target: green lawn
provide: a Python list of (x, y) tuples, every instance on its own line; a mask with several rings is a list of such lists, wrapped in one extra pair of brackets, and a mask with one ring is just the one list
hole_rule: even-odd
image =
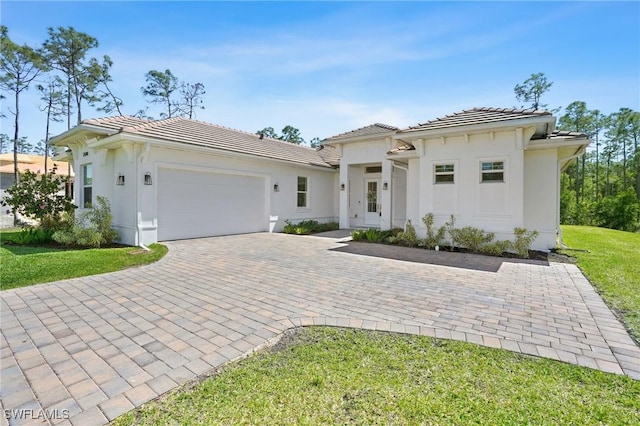
[(116, 425), (147, 425), (170, 424), (193, 425), (257, 425), (382, 424), (405, 425), (424, 424), (447, 425), (488, 424), (582, 425), (593, 424), (636, 425), (640, 423), (640, 381), (540, 358), (536, 358), (461, 342), (387, 333), (324, 327), (299, 329), (299, 336), (282, 347), (258, 354), (224, 368), (222, 372), (190, 388), (171, 393), (160, 400), (151, 402), (115, 420)]
[[(56, 248), (21, 246), (2, 244), (0, 248), (0, 289), (4, 290), (14, 288), (59, 280), (115, 271), (133, 266), (151, 263), (160, 259), (166, 254), (167, 250), (165, 246), (158, 244), (151, 245), (152, 252), (141, 252), (140, 248), (134, 247), (101, 249), (69, 250)], [(10, 240), (13, 232), (2, 231), (0, 235), (2, 241)]]
[(585, 249), (591, 252), (569, 251), (564, 252), (577, 258), (577, 264), (607, 303), (618, 315), (623, 321), (636, 341), (640, 343), (640, 233), (632, 233), (602, 228), (581, 226), (565, 226), (563, 228), (563, 239), (566, 245), (574, 249)]

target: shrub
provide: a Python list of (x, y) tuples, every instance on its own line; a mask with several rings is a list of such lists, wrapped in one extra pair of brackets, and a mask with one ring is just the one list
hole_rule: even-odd
[(365, 230), (353, 230), (351, 233), (352, 241), (362, 241), (367, 239), (366, 234), (367, 231)]
[(494, 256), (502, 256), (504, 253), (509, 251), (512, 247), (512, 242), (508, 240), (499, 240), (484, 245), (480, 247), (480, 252), (486, 254)]
[(339, 229), (339, 224), (336, 222), (321, 223), (316, 220), (304, 220), (298, 223), (293, 223), (289, 220), (285, 220), (285, 225), (283, 229), (283, 232), (288, 234), (305, 235), (321, 232), (333, 231)]
[(444, 238), (446, 230), (445, 225), (435, 230), (433, 225), (434, 223), (434, 217), (433, 213), (427, 213), (422, 219), (423, 222), (426, 228), (426, 237), (423, 241), (424, 246), (428, 249), (432, 249), (441, 244)]
[(478, 228), (468, 226), (463, 228), (454, 230), (455, 238), (460, 244), (462, 246), (473, 252), (479, 252), (481, 247), (491, 242), (494, 238), (495, 234), (491, 232), (488, 233)]
[(98, 196), (94, 206), (81, 214), (78, 218), (74, 219), (73, 223), (70, 228), (56, 231), (52, 236), (55, 241), (64, 245), (71, 245), (87, 247), (100, 247), (104, 245), (111, 244), (118, 240), (118, 234), (116, 230), (111, 227), (112, 221), (112, 217), (108, 201), (105, 197)]
[(47, 244), (52, 242), (52, 237), (53, 231), (46, 229), (39, 228), (35, 228), (27, 227), (29, 228), (24, 228), (21, 232), (11, 237), (10, 240), (12, 242), (19, 245), (38, 245)]
[(459, 241), (455, 238), (458, 236), (457, 230), (455, 227), (455, 217), (452, 213), (449, 220), (445, 223), (445, 227), (446, 231), (449, 235), (450, 239), (450, 250), (453, 251), (456, 246), (458, 246)]
[(59, 228), (57, 224), (61, 221), (64, 214), (72, 214), (76, 207), (71, 199), (58, 193), (68, 181), (68, 177), (57, 177), (54, 172), (48, 174), (38, 175), (28, 170), (21, 175), (20, 184), (7, 189), (7, 194), (2, 202), (2, 206), (9, 205), (13, 214), (18, 213), (32, 219), (38, 220), (42, 229), (55, 230)]
[(516, 227), (514, 230), (514, 241), (512, 246), (516, 251), (520, 257), (529, 258), (529, 251), (532, 244), (535, 239), (538, 235), (538, 231), (528, 231), (527, 229), (523, 228)]
[(365, 231), (365, 236), (367, 240), (367, 241), (375, 243), (381, 242), (386, 239), (389, 235), (386, 231), (382, 231), (378, 229), (372, 228), (369, 229)]
[(405, 231), (398, 233), (395, 237), (391, 237), (389, 240), (390, 243), (410, 247), (416, 247), (420, 244), (420, 240), (417, 235), (415, 228), (412, 224), (410, 220), (407, 220)]

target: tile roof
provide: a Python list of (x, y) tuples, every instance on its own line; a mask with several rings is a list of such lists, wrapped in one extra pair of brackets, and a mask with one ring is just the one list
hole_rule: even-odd
[(346, 132), (325, 139), (325, 141), (330, 142), (341, 139), (344, 139), (354, 137), (367, 136), (380, 134), (394, 132), (398, 130), (397, 127), (380, 123), (376, 123), (371, 125), (370, 125)]
[(442, 129), (447, 128), (498, 122), (535, 116), (551, 116), (552, 114), (547, 111), (527, 109), (501, 108), (495, 108), (483, 107), (481, 108), (473, 108), (422, 123), (415, 126), (411, 126), (406, 129), (402, 129), (401, 132), (405, 132)]
[(326, 167), (332, 167), (316, 149), (274, 139), (266, 138), (262, 139), (257, 135), (204, 122), (178, 117), (152, 121), (139, 119), (125, 116), (126, 117), (110, 117), (83, 121), (83, 124), (102, 127), (119, 132), (185, 144), (186, 145), (205, 147), (302, 164)]
[(571, 131), (557, 130), (553, 130), (549, 135), (549, 137), (553, 138), (554, 137), (570, 137), (583, 138), (587, 138), (590, 136), (584, 133)]

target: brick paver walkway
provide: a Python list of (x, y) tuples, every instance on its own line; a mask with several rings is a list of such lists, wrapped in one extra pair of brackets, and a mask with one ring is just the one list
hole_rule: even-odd
[[(416, 263), (345, 253), (329, 249), (341, 246), (335, 239), (268, 234), (253, 234), (168, 243), (171, 252), (160, 262), (146, 267), (6, 291), (1, 294), (1, 408), (30, 416), (71, 417), (51, 420), (53, 424), (100, 425), (207, 371), (274, 341), (285, 329), (303, 325), (333, 325), (426, 335), (465, 341), (568, 362), (640, 379), (640, 351), (575, 265), (552, 263), (548, 266), (504, 262), (497, 273)], [(12, 419), (9, 424), (47, 424), (47, 420)]]

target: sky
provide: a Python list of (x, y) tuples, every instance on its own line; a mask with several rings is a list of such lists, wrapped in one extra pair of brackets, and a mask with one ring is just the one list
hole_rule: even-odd
[[(0, 1), (0, 22), (9, 28), (9, 37), (16, 43), (38, 47), (47, 39), (47, 27), (71, 27), (95, 37), (100, 45), (88, 55), (99, 58), (107, 54), (112, 60), (112, 90), (124, 100), (123, 113), (130, 114), (149, 106), (148, 114), (158, 118), (161, 109), (147, 102), (141, 93), (147, 71), (169, 69), (181, 81), (205, 84), (204, 110), (197, 111), (196, 119), (252, 133), (269, 126), (278, 132), (288, 124), (299, 128), (304, 139), (324, 138), (377, 122), (405, 127), (473, 107), (520, 107), (512, 89), (535, 73), (542, 73), (554, 84), (542, 100), (552, 108), (565, 107), (578, 99), (607, 115), (625, 106), (640, 111), (640, 2), (484, 2), (430, 2), (279, 2), (73, 1)], [(37, 107), (42, 103), (34, 87), (21, 97), (20, 135), (35, 143), (44, 139), (46, 116)], [(13, 118), (6, 101), (2, 105), (1, 132), (13, 136)], [(83, 118), (101, 117), (105, 114), (84, 106)], [(66, 131), (66, 122), (53, 126), (52, 135)]]

